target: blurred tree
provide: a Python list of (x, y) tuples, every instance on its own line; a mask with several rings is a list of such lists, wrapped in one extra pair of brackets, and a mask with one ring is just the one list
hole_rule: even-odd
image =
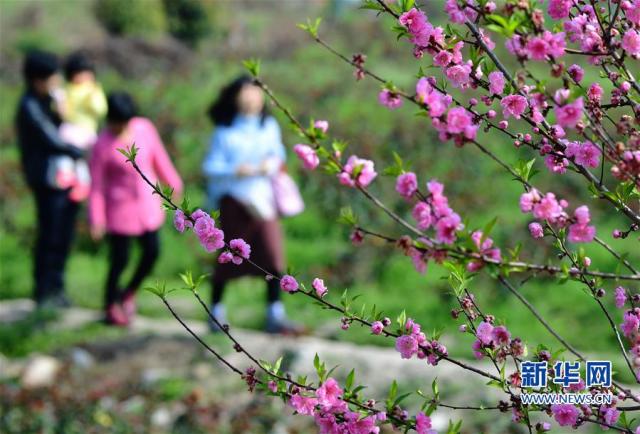
[(167, 27), (166, 19), (164, 9), (162, 3), (158, 0), (130, 1), (132, 0), (97, 0), (95, 8), (96, 19), (111, 33), (117, 35), (138, 34), (136, 35), (149, 34), (156, 34), (165, 31)]
[(168, 24), (168, 31), (175, 37), (191, 47), (197, 47), (200, 40), (209, 34), (211, 30), (211, 22), (208, 13), (201, 0), (163, 0)]

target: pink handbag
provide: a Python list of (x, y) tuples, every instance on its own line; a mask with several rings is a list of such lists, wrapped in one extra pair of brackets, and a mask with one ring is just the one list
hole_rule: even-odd
[(304, 203), (299, 190), (294, 180), (285, 171), (281, 171), (272, 177), (272, 185), (275, 203), (278, 214), (285, 217), (297, 215), (304, 210)]

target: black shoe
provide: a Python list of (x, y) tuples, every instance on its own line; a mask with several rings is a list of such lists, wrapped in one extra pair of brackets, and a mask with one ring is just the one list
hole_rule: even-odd
[(72, 302), (65, 294), (61, 293), (59, 294), (58, 294), (54, 297), (55, 301), (56, 304), (61, 308), (68, 308), (72, 307)]
[(67, 308), (71, 307), (72, 303), (64, 294), (60, 293), (60, 294), (51, 295), (39, 297), (35, 300), (38, 309), (58, 309)]

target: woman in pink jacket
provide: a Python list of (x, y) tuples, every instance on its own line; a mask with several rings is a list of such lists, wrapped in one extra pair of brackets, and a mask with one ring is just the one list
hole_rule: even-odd
[[(132, 167), (117, 149), (135, 145), (138, 149), (136, 163), (152, 183), (159, 181), (173, 187), (175, 194), (180, 195), (182, 191), (182, 182), (167, 153), (155, 127), (148, 119), (136, 116), (136, 108), (131, 96), (125, 93), (112, 93), (108, 98), (107, 126), (99, 136), (90, 161), (92, 184), (89, 200), (89, 217), (92, 237), (97, 241), (107, 234), (110, 246), (110, 266), (106, 286), (105, 303), (106, 323), (124, 326), (130, 322), (135, 314), (135, 292), (152, 268), (159, 254), (158, 231), (165, 219), (159, 196), (152, 194), (153, 190)], [(130, 244), (135, 238), (142, 248), (141, 259), (130, 282), (120, 287), (119, 280), (129, 261)]]

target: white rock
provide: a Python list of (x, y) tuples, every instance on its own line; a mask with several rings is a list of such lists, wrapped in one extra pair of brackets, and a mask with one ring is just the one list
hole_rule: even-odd
[(160, 380), (164, 379), (170, 376), (171, 372), (167, 369), (161, 368), (148, 368), (143, 371), (141, 375), (141, 379), (144, 384), (148, 386), (154, 384)]
[(81, 368), (87, 369), (94, 365), (95, 361), (94, 357), (87, 351), (81, 348), (73, 348), (71, 352), (71, 359), (74, 365)]
[(134, 395), (123, 401), (119, 404), (125, 412), (132, 413), (137, 413), (141, 412), (144, 408), (146, 400), (142, 396), (138, 395)]
[(26, 388), (32, 388), (47, 387), (53, 385), (57, 375), (62, 365), (58, 360), (50, 356), (42, 355), (38, 355), (30, 359), (24, 367), (21, 376), (21, 383)]
[(156, 427), (163, 428), (169, 428), (173, 420), (173, 416), (170, 411), (170, 410), (165, 407), (160, 407), (155, 410), (152, 414), (150, 420), (151, 424)]

